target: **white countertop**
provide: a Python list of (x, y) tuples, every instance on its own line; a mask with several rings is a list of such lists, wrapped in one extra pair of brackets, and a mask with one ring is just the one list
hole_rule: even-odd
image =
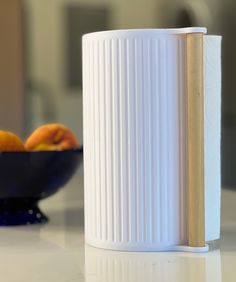
[(222, 231), (220, 243), (220, 248), (205, 254), (175, 253), (147, 253), (117, 252), (98, 249), (84, 245), (83, 224), (83, 180), (81, 169), (69, 184), (57, 194), (41, 202), (42, 209), (51, 219), (49, 223), (45, 225), (4, 228), (0, 228), (0, 269), (1, 281), (8, 282), (78, 282), (82, 281), (91, 282), (131, 282), (168, 281), (191, 282), (198, 281), (221, 282), (230, 281), (235, 282), (236, 272), (236, 192), (228, 190), (222, 190)]

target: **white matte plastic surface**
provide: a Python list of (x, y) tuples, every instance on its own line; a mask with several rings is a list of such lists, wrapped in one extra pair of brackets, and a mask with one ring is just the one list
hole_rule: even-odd
[(84, 41), (86, 39), (92, 38), (92, 40), (97, 39), (115, 38), (134, 37), (139, 37), (143, 38), (152, 36), (156, 36), (175, 35), (183, 34), (185, 35), (191, 33), (206, 33), (207, 29), (203, 27), (189, 27), (185, 28), (174, 28), (154, 29), (128, 29), (101, 31), (89, 33), (84, 35), (83, 37)]

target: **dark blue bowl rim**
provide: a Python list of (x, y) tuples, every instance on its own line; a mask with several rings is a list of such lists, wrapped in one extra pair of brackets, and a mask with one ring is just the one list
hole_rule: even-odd
[(51, 153), (55, 154), (70, 153), (76, 152), (74, 153), (82, 153), (83, 151), (83, 146), (80, 146), (77, 148), (62, 150), (51, 150), (33, 151), (3, 151), (1, 152), (0, 150), (0, 157), (4, 155), (4, 156), (17, 154), (18, 155), (38, 154), (44, 154), (48, 153), (53, 154)]

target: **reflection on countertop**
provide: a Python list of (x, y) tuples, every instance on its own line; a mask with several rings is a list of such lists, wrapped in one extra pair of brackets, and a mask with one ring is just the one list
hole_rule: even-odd
[(137, 282), (142, 281), (149, 282), (153, 281), (168, 282), (178, 281), (183, 282), (216, 282), (235, 281), (236, 273), (236, 192), (228, 190), (222, 190), (222, 232), (220, 244), (220, 248), (204, 254), (178, 253), (169, 252), (165, 253), (149, 253), (119, 252), (93, 248), (84, 244), (83, 199), (83, 178), (81, 169), (71, 182), (55, 196), (42, 201), (41, 207), (51, 219), (49, 223), (44, 225), (4, 228), (0, 228), (0, 263), (1, 275), (5, 282), (37, 282), (41, 281), (60, 282), (74, 281), (99, 282)]
[(186, 281), (217, 282), (221, 282), (221, 264), (220, 251), (214, 251), (207, 254), (174, 253), (151, 253), (119, 252), (97, 249), (86, 246), (85, 249), (85, 276), (87, 282), (97, 281), (98, 282), (113, 282), (117, 281), (121, 282), (158, 281), (164, 282), (175, 281), (182, 282)]

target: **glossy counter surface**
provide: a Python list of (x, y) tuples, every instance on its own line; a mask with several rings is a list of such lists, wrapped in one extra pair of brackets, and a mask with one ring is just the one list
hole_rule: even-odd
[(80, 170), (72, 181), (56, 195), (41, 202), (41, 206), (43, 210), (51, 219), (47, 225), (6, 228), (0, 229), (0, 259), (1, 281), (8, 282), (71, 282), (75, 281), (98, 282), (143, 282), (156, 281), (167, 282), (177, 281), (182, 282), (203, 281), (215, 282), (236, 281), (236, 192), (228, 190), (222, 190), (222, 232), (220, 244), (220, 248), (205, 254), (175, 253), (134, 253), (117, 252), (98, 249), (84, 245), (83, 226), (83, 179), (82, 174)]

